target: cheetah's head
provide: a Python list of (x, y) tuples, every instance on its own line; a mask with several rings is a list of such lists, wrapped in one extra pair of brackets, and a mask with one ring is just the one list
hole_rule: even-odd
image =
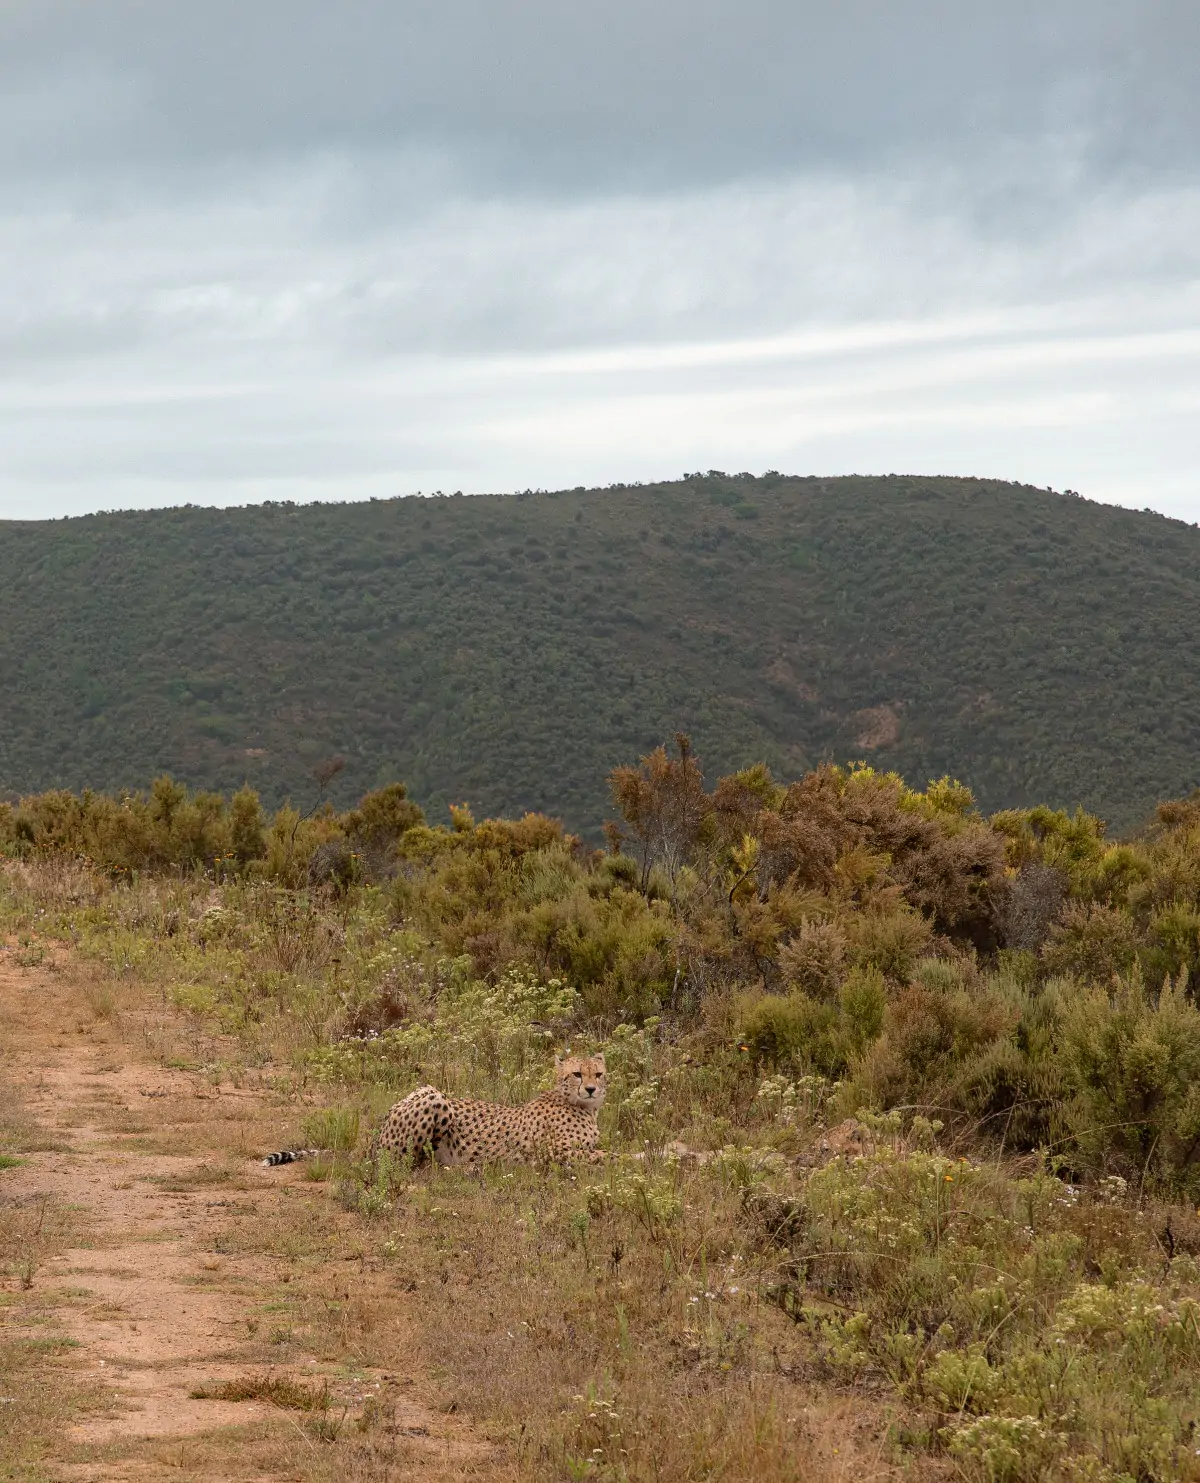
[(571, 1056), (555, 1058), (555, 1089), (561, 1100), (571, 1105), (598, 1109), (604, 1101), (606, 1080), (605, 1064), (603, 1055), (588, 1057)]

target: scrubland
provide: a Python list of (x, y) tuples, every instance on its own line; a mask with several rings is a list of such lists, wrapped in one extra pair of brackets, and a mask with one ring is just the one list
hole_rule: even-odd
[(321, 756), (345, 750), (351, 761), (334, 794), (341, 808), (368, 788), (400, 776), (439, 815), (464, 796), (489, 816), (542, 808), (587, 833), (605, 816), (607, 771), (677, 729), (690, 731), (714, 775), (758, 758), (795, 777), (822, 760), (864, 757), (916, 781), (955, 771), (987, 807), (1083, 804), (1125, 829), (1195, 782), (1195, 742), (1200, 726), (1200, 527), (1003, 480), (893, 475), (811, 478), (712, 471), (669, 482), (491, 496), (130, 511), (0, 525), (0, 765), (6, 789), (142, 787), (169, 760), (193, 785), (233, 791), (248, 777), (270, 803), (309, 798), (308, 771)]
[[(981, 817), (968, 791), (946, 779), (920, 791), (867, 768), (823, 768), (785, 787), (760, 766), (706, 786), (685, 738), (610, 778), (615, 809), (606, 850), (590, 850), (544, 816), (476, 821), (465, 807), (431, 827), (397, 784), (344, 813), (264, 815), (254, 795), (194, 795), (163, 778), (146, 796), (39, 795), (0, 814), (0, 928), (29, 963), (58, 942), (91, 967), (97, 1017), (157, 997), (177, 1029), (159, 1053), (203, 1075), (265, 1087), (293, 1140), (330, 1149), (301, 1176), (312, 1197), (295, 1224), (242, 1222), (236, 1240), (294, 1254), (310, 1287), (345, 1236), (403, 1298), (411, 1354), (450, 1406), (500, 1442), (505, 1466), (518, 1477), (628, 1480), (890, 1478), (1200, 1480), (1200, 1007), (1200, 798), (1165, 804), (1137, 838), (1113, 844), (1094, 818), (1039, 809)], [(544, 1086), (553, 1054), (567, 1045), (605, 1051), (610, 1075), (601, 1164), (453, 1171), (370, 1162), (366, 1132), (391, 1102), (422, 1081), (458, 1093), (516, 1102)], [(374, 1364), (398, 1361), (353, 1282), (335, 1312), (297, 1297), (292, 1320)], [(348, 1427), (307, 1420), (317, 1450), (298, 1476), (404, 1476), (360, 1461), (375, 1418), (368, 1401)]]

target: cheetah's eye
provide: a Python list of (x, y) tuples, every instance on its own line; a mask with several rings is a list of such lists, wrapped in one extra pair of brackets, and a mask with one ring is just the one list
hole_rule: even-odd
[(575, 1071), (573, 1074), (574, 1076), (582, 1081), (583, 1077), (583, 1073), (580, 1071)]

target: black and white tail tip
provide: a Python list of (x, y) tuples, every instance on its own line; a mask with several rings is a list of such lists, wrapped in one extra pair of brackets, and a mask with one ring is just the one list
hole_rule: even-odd
[(273, 1167), (305, 1159), (316, 1158), (329, 1151), (313, 1148), (304, 1148), (292, 1150), (283, 1150), (269, 1154), (261, 1161), (263, 1165)]

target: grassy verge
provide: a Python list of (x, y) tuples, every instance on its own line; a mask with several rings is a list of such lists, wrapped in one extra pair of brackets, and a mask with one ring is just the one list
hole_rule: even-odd
[[(838, 1134), (847, 1088), (782, 1056), (772, 1075), (739, 1034), (738, 995), (715, 991), (685, 1016), (589, 1019), (570, 987), (519, 963), (481, 979), (466, 960), (449, 960), (373, 887), (327, 896), (239, 882), (146, 879), (114, 886), (83, 867), (44, 874), (28, 863), (9, 876), (3, 907), (10, 931), (66, 939), (96, 965), (98, 988), (150, 982), (184, 1033), (161, 1050), (215, 1076), (256, 1077), (290, 1113), (295, 1140), (343, 1146), (271, 1214), (230, 1215), (224, 1249), (270, 1255), (285, 1273), (263, 1323), (280, 1356), (301, 1342), (338, 1365), (388, 1371), (418, 1358), (438, 1378), (444, 1405), (471, 1416), (521, 1478), (612, 1480), (959, 1478), (981, 1482), (1200, 1479), (1200, 1225), (1193, 1207), (1132, 1179), (1062, 1161), (1052, 1149), (1013, 1157), (969, 1127), (950, 1138), (929, 1107), (857, 1112)], [(390, 1101), (423, 1079), (459, 1092), (517, 1101), (540, 1085), (551, 1051), (567, 1037), (605, 1049), (612, 1083), (601, 1126), (610, 1157), (594, 1169), (385, 1170), (357, 1162), (349, 1146)], [(303, 1477), (389, 1477), (386, 1450), (400, 1435), (384, 1392), (301, 1465)], [(971, 978), (940, 962), (922, 984), (927, 1000), (971, 1003)]]

